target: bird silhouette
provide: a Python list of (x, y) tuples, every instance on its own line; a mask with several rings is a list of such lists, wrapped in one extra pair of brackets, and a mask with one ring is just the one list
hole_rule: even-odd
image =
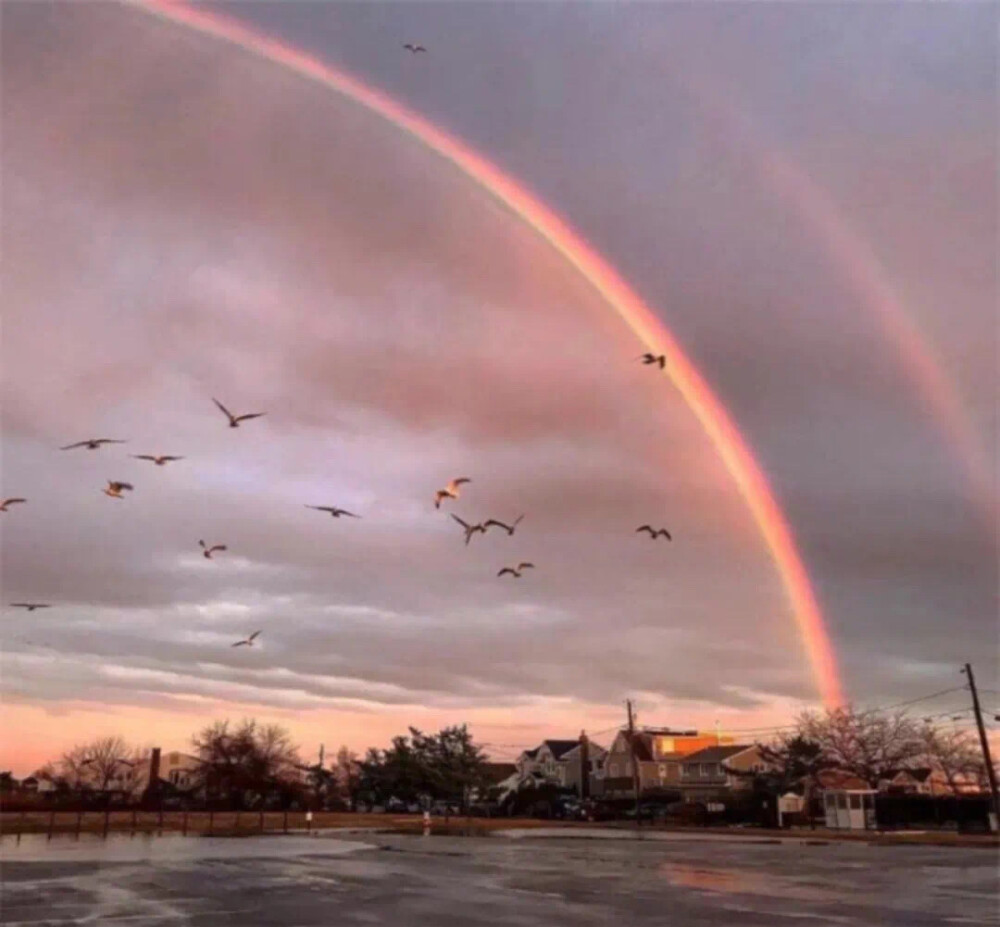
[(661, 370), (665, 368), (666, 364), (666, 357), (663, 353), (658, 355), (647, 352), (638, 359), (645, 365), (657, 364)]
[(467, 547), (470, 542), (471, 538), (474, 533), (486, 533), (486, 529), (483, 524), (473, 524), (471, 525), (456, 515), (452, 514), (451, 517), (462, 526), (465, 533), (465, 544)]
[(417, 44), (409, 43), (405, 43), (402, 47), (407, 50), (414, 54), (421, 52), (427, 52), (427, 50), (424, 46)]
[(227, 545), (219, 545), (207, 546), (203, 539), (198, 541), (199, 545), (203, 550), (203, 556), (207, 559), (213, 559), (212, 556), (213, 552), (220, 551), (227, 551)]
[(446, 498), (455, 499), (459, 498), (460, 492), (458, 487), (463, 484), (471, 482), (471, 479), (462, 477), (464, 478), (456, 478), (451, 480), (444, 489), (438, 490), (435, 495), (435, 508), (440, 508), (441, 502)]
[(529, 562), (520, 562), (517, 567), (505, 567), (500, 570), (497, 575), (498, 577), (509, 574), (517, 578), (521, 578), (523, 570), (530, 568), (534, 568), (534, 564)]
[(32, 612), (38, 609), (42, 609), (52, 607), (48, 604), (42, 603), (30, 603), (26, 602), (20, 603), (11, 603), (11, 607), (20, 608), (25, 608), (27, 611)]
[(495, 519), (489, 519), (484, 523), (484, 527), (487, 528), (494, 526), (504, 529), (510, 537), (514, 534), (516, 527), (524, 517), (523, 513), (510, 525), (507, 524)]
[(121, 495), (123, 491), (133, 491), (134, 487), (127, 482), (115, 481), (108, 481), (108, 487), (102, 491), (110, 497), (120, 499), (125, 498)]
[(67, 450), (81, 447), (85, 447), (90, 450), (97, 450), (101, 445), (110, 444), (127, 443), (123, 440), (100, 438), (95, 439), (89, 439), (59, 448), (62, 450)]
[(653, 540), (660, 536), (666, 537), (668, 541), (673, 539), (671, 535), (665, 528), (655, 529), (651, 526), (647, 524), (636, 529), (636, 534), (644, 531), (648, 532), (649, 536)]
[(251, 413), (235, 416), (218, 400), (213, 398), (213, 401), (216, 405), (227, 417), (231, 428), (238, 428), (239, 422), (263, 416), (267, 413)]
[(252, 647), (255, 639), (260, 635), (261, 631), (259, 630), (253, 633), (246, 639), (241, 640), (232, 644), (231, 647), (247, 646)]
[(182, 460), (185, 458), (179, 456), (163, 455), (131, 455), (134, 459), (147, 460), (152, 462), (158, 466), (164, 466), (166, 463), (176, 461)]
[(0, 512), (4, 512), (8, 511), (8, 506), (21, 503), (26, 503), (27, 499), (18, 497), (4, 499), (0, 504)]
[(319, 511), (330, 513), (333, 518), (339, 518), (346, 515), (346, 516), (354, 518), (360, 518), (361, 516), (340, 508), (331, 506), (326, 506), (306, 505), (305, 507)]

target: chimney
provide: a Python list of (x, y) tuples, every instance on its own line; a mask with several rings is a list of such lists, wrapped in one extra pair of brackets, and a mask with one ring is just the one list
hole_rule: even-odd
[(144, 803), (150, 801), (159, 796), (160, 774), (161, 748), (153, 747), (151, 753), (149, 763), (149, 776), (147, 784), (142, 797)]

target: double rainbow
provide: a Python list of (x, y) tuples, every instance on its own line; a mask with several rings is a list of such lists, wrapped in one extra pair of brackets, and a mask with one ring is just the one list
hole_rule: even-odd
[(541, 236), (590, 283), (652, 353), (667, 355), (666, 373), (697, 418), (729, 472), (749, 508), (781, 577), (821, 698), (827, 706), (836, 706), (843, 702), (841, 682), (822, 614), (789, 524), (751, 450), (702, 375), (684, 353), (674, 336), (609, 264), (547, 206), (484, 157), (381, 92), (316, 59), (218, 15), (164, 0), (123, 0), (162, 19), (234, 45), (325, 86), (382, 117), (452, 163)]

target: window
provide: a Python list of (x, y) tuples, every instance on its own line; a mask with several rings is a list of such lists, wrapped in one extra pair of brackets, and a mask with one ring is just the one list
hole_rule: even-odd
[(861, 800), (861, 796), (856, 794), (851, 794), (849, 797), (851, 810), (861, 810), (862, 804)]
[(666, 764), (659, 764), (658, 769), (658, 774), (661, 779), (665, 778), (667, 774), (667, 769)]
[(838, 810), (847, 810), (847, 800), (846, 795), (842, 792), (838, 792), (836, 796), (837, 800), (837, 804)]

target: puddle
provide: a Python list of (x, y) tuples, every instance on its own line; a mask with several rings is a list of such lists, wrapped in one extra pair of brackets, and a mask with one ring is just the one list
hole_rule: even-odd
[(0, 840), (0, 849), (6, 862), (24, 861), (29, 862), (120, 862), (203, 859), (235, 859), (281, 857), (311, 854), (342, 855), (374, 849), (371, 844), (325, 837), (279, 836), (255, 839), (231, 839), (223, 837), (187, 837), (179, 835), (138, 835), (112, 834), (107, 837), (89, 834), (58, 836), (49, 839), (43, 834), (32, 834), (19, 837), (3, 836)]

